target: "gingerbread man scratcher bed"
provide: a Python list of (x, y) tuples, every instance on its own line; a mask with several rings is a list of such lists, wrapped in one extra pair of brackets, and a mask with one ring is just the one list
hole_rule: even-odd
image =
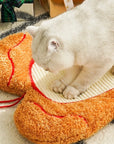
[(31, 36), (27, 33), (25, 34), (19, 33), (9, 36), (0, 41), (0, 89), (4, 91), (18, 95), (24, 97), (22, 101), (18, 106), (15, 112), (14, 116), (14, 120), (17, 128), (22, 135), (28, 139), (36, 144), (68, 144), (79, 141), (79, 140), (86, 139), (91, 136), (106, 125), (112, 120), (114, 119), (114, 76), (109, 72), (102, 77), (99, 81), (94, 84), (84, 93), (78, 97), (74, 100), (69, 100), (65, 99), (62, 95), (53, 93), (50, 88), (50, 84), (56, 79), (62, 76), (63, 72), (56, 75), (46, 72), (41, 68), (36, 65), (32, 58), (31, 51), (31, 44), (32, 40)]

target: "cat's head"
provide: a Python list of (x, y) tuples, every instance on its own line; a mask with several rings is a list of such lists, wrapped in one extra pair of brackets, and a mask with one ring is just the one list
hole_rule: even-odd
[(61, 39), (53, 33), (54, 34), (49, 33), (51, 32), (45, 29), (42, 29), (42, 27), (29, 26), (28, 28), (27, 26), (27, 31), (33, 36), (32, 49), (32, 54), (33, 58), (37, 64), (46, 70), (52, 72), (57, 72), (68, 68), (73, 66), (74, 62), (74, 55), (67, 49), (65, 49), (65, 46)]

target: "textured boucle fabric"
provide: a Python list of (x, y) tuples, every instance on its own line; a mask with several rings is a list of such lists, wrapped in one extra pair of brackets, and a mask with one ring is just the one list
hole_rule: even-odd
[(31, 43), (32, 39), (30, 35), (26, 33), (27, 34), (22, 33), (18, 33), (9, 36), (1, 40), (0, 41), (0, 89), (7, 92), (19, 95), (21, 95), (27, 90), (30, 85), (29, 70), (28, 72), (29, 66), (29, 64), (32, 58), (31, 53)]

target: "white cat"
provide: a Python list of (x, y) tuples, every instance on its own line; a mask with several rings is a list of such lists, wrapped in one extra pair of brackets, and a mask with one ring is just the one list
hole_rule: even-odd
[(57, 72), (65, 69), (65, 74), (63, 78), (59, 80), (55, 81), (52, 87), (54, 91), (59, 93), (63, 93), (64, 97), (69, 99), (76, 98), (79, 94), (83, 92), (93, 83), (101, 77), (113, 66), (114, 62), (114, 0), (85, 0), (82, 4), (67, 12), (59, 16), (49, 20), (44, 21), (39, 27), (29, 26), (27, 29), (33, 37), (32, 50), (33, 57), (36, 62), (37, 63), (46, 70), (53, 72)]

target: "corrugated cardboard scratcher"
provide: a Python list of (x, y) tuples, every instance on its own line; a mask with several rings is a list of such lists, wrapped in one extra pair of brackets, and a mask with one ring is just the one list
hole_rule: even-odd
[(50, 87), (51, 83), (56, 79), (62, 76), (64, 73), (53, 74), (46, 72), (35, 63), (32, 58), (31, 49), (31, 44), (32, 40), (31, 36), (27, 33), (18, 33), (9, 36), (5, 38), (0, 41), (0, 89), (7, 92), (19, 95), (18, 99), (11, 101), (15, 103), (19, 102), (23, 98), (22, 102), (18, 106), (15, 112), (14, 117), (15, 124), (20, 133), (25, 137), (36, 144), (68, 144), (79, 141), (79, 140), (86, 139), (91, 136), (110, 122), (114, 119), (114, 76), (109, 72), (104, 75), (99, 81), (94, 84), (84, 93), (75, 99), (73, 100), (68, 100), (64, 98), (61, 94), (57, 94), (52, 91)]

